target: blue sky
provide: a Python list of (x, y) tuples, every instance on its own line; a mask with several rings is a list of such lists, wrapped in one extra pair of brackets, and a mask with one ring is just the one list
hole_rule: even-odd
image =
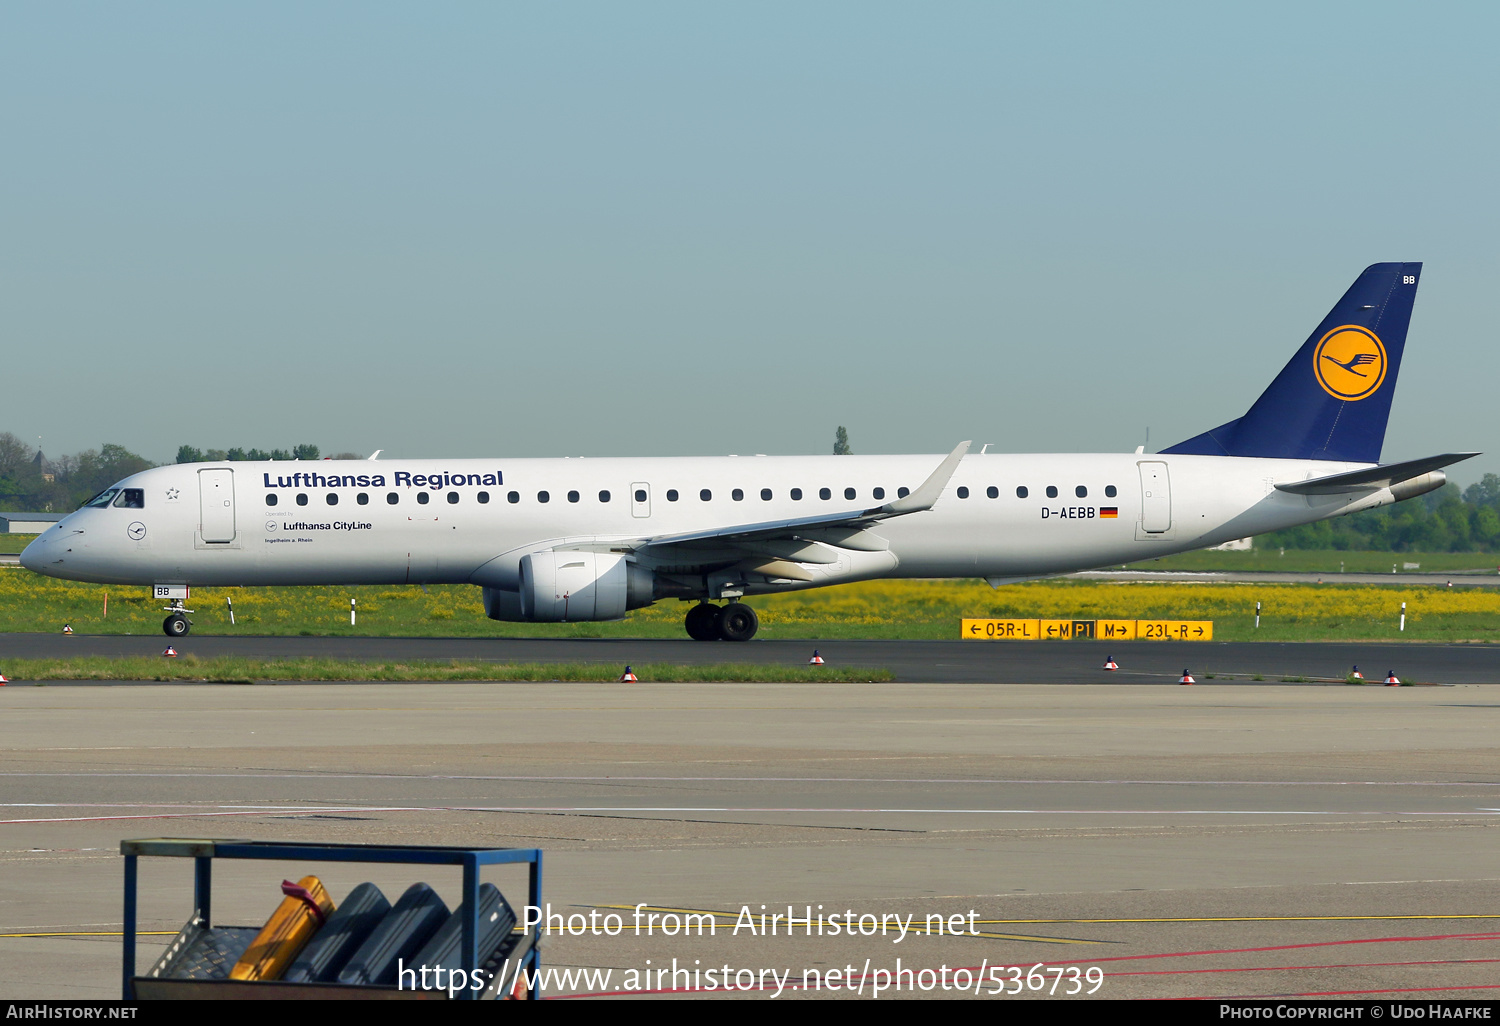
[(1393, 460), (1453, 449), (1497, 450), (1458, 469), (1461, 482), (1500, 468), (1492, 408), (1500, 362), (1491, 303), (1497, 285), (1498, 10), (1490, 5), (1332, 4), (1179, 5), (823, 4), (138, 4), (9, 5), (1, 11), (0, 311), (8, 386), (0, 425), (58, 454), (113, 441), (164, 461), (184, 442), (203, 447), (295, 445), (414, 457), (827, 452), (841, 423), (859, 452), (944, 452), (966, 437), (1001, 451), (1117, 451), (1169, 445), (1243, 412), (1364, 266), (1383, 259), (1427, 262), (1384, 454)]

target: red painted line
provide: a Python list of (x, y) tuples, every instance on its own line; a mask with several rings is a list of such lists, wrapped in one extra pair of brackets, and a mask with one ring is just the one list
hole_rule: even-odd
[[(638, 990), (622, 990), (599, 992), (583, 992), (571, 994), (555, 995), (545, 1000), (562, 1000), (582, 998), (689, 993), (687, 994), (712, 994), (723, 993), (727, 995), (757, 991), (774, 990), (774, 986), (758, 984), (747, 988), (734, 988), (716, 987), (711, 991), (704, 988), (673, 988)], [(813, 993), (836, 993), (844, 988), (824, 988), (820, 990), (813, 988), (806, 989)], [(782, 990), (788, 992), (794, 989), (792, 984), (788, 983)]]
[[(1204, 995), (1179, 998), (1169, 1000), (1265, 1000), (1278, 998), (1350, 996), (1374, 994), (1426, 993), (1494, 989), (1500, 989), (1499, 984), (1442, 987), (1289, 993), (1261, 995)], [(718, 987), (711, 991), (704, 988), (675, 988), (594, 992), (584, 992), (551, 996), (545, 1000), (564, 1000), (584, 998), (688, 993), (693, 994), (722, 992), (728, 995), (775, 989), (768, 985), (757, 985), (747, 988), (728, 988)], [(846, 988), (825, 988), (805, 988), (812, 993), (836, 993)], [(788, 983), (783, 990), (801, 992), (800, 988)], [(924, 993), (938, 992), (936, 987)], [(1107, 979), (1117, 974), (1107, 974)]]
[(1479, 985), (1421, 988), (1387, 989), (1293, 993), (1287, 994), (1234, 996), (1206, 996), (1185, 998), (1180, 1000), (1264, 1000), (1268, 999), (1301, 997), (1305, 998), (1378, 994), (1424, 993), (1493, 989), (1500, 989), (1500, 984)]
[[(1248, 968), (1171, 970), (1130, 973), (1106, 973), (1106, 979), (1142, 976), (1189, 974), (1312, 970), (1342, 968), (1363, 968), (1438, 965), (1476, 965), (1498, 963), (1500, 959), (1465, 959), (1375, 963), (1255, 967)], [(1500, 984), (1477, 984), (1443, 987), (1294, 993), (1290, 994), (1238, 996), (1208, 995), (1181, 998), (1177, 1000), (1256, 999), (1279, 997), (1314, 997), (1351, 996), (1363, 994), (1439, 992), (1492, 989), (1500, 989)], [(708, 993), (722, 991), (726, 993), (770, 990), (771, 986), (758, 984), (747, 988), (731, 988), (717, 987), (712, 991), (699, 987), (621, 990), (554, 995), (548, 1000), (561, 1000), (581, 998), (688, 993)], [(1487, 935), (1446, 935), (1438, 937), (1417, 939), (1493, 939)], [(976, 967), (954, 967), (950, 973), (967, 968), (971, 973), (979, 971)], [(1366, 943), (1372, 941), (1346, 941), (1330, 943)], [(1243, 951), (1278, 950), (1279, 949), (1236, 949)], [(843, 988), (822, 988), (830, 993)], [(784, 989), (788, 991), (795, 989), (789, 982)], [(1320, 945), (1294, 945), (1286, 947), (1307, 947)], [(1169, 957), (1158, 955), (1124, 957)], [(1198, 952), (1202, 954), (1233, 952)]]
[(1164, 958), (1193, 957), (1197, 956), (1267, 952), (1362, 944), (1387, 943), (1399, 943), (1446, 940), (1500, 940), (1500, 932), (1483, 933), (1385, 937), (1332, 941), (1235, 949), (1216, 949), (1196, 951), (1160, 953), (1087, 959), (1091, 963)]
[(1142, 976), (1259, 972), (1388, 967), (1450, 965), (1457, 966), (1476, 965), (1498, 963), (1500, 959), (1436, 959), (1434, 960), (1314, 965), (1267, 966), (1230, 968), (1184, 969), (1115, 973), (1107, 973), (1106, 978), (1120, 978)]

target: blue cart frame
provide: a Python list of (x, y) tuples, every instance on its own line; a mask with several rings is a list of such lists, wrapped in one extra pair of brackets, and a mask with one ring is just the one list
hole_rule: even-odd
[[(538, 849), (474, 849), (457, 847), (338, 844), (313, 844), (228, 840), (158, 838), (121, 841), (121, 853), (124, 857), (124, 918), (122, 990), (123, 1000), (135, 1000), (137, 921), (137, 859), (142, 856), (189, 857), (194, 860), (194, 919), (206, 928), (211, 926), (212, 872), (213, 859), (228, 859), (462, 866), (462, 901), (468, 913), (462, 921), (461, 968), (472, 976), (480, 966), (477, 949), (480, 867), (521, 863), (529, 864), (528, 905), (541, 907), (542, 850)], [(530, 971), (533, 984), (528, 993), (529, 1000), (539, 1000), (540, 944), (533, 943), (521, 962)], [(467, 989), (458, 995), (467, 1000), (476, 996)]]

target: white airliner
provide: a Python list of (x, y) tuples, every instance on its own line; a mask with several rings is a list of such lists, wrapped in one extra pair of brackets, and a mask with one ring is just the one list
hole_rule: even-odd
[[(1385, 505), (1438, 488), (1447, 480), (1439, 468), (1476, 454), (1452, 453), (1391, 465), (1378, 463), (1421, 265), (1394, 263), (1368, 267), (1246, 415), (1157, 454), (971, 455), (966, 441), (944, 456), (850, 456), (352, 461), (186, 464), (154, 468), (121, 480), (38, 537), (20, 556), (23, 566), (49, 576), (100, 583), (149, 585), (169, 604), (163, 630), (172, 637), (189, 633), (188, 586), (467, 583), (480, 586), (487, 615), (496, 620), (536, 622), (612, 620), (666, 597), (698, 601), (686, 615), (686, 632), (695, 639), (749, 640), (759, 625), (744, 597), (879, 578), (985, 578), (994, 584), (1136, 561)], [(1221, 377), (1235, 367), (1235, 351), (1217, 353)]]

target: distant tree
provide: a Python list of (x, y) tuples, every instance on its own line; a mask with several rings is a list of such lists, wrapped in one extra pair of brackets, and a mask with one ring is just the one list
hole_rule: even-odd
[(1462, 501), (1462, 493), (1456, 482), (1448, 481), (1444, 486), (1421, 496), (1420, 500), (1428, 512), (1434, 512), (1441, 506), (1451, 501)]
[[(154, 464), (120, 445), (106, 442), (98, 451), (88, 450), (76, 456), (76, 465), (66, 476), (67, 489), (71, 494), (75, 504), (82, 502), (120, 479), (150, 468)], [(61, 460), (54, 464), (55, 469), (60, 468)], [(59, 473), (58, 477), (60, 483), (63, 475)]]
[(1462, 496), (1464, 502), (1473, 505), (1500, 508), (1500, 476), (1493, 473), (1486, 473), (1482, 480), (1471, 485), (1463, 491)]
[(10, 432), (0, 433), (0, 478), (16, 478), (22, 475), (30, 465), (35, 454), (31, 447)]
[(833, 455), (850, 455), (854, 453), (851, 447), (850, 447), (848, 433), (844, 426), (838, 426), (833, 451)]
[(257, 448), (238, 448), (201, 450), (189, 445), (179, 447), (176, 463), (238, 461), (266, 461), (299, 459), (314, 460), (319, 459), (319, 448), (314, 445), (301, 445), (290, 451), (283, 449), (264, 450)]
[(1443, 503), (1436, 512), (1436, 518), (1447, 528), (1450, 540), (1444, 548), (1448, 551), (1468, 551), (1472, 549), (1472, 545), (1469, 509), (1459, 498)]
[(1474, 536), (1476, 541), (1483, 550), (1493, 551), (1500, 542), (1500, 513), (1492, 506), (1480, 507), (1474, 519)]
[(106, 443), (100, 448), (99, 461), (102, 469), (118, 478), (137, 473), (156, 465), (144, 458), (131, 452), (123, 446), (112, 443)]
[(188, 445), (183, 445), (178, 449), (176, 463), (238, 461), (264, 461), (300, 459), (317, 459), (319, 451), (317, 446), (307, 445), (297, 447), (295, 452), (282, 449), (264, 450), (257, 448), (243, 448), (215, 449), (201, 450)]

